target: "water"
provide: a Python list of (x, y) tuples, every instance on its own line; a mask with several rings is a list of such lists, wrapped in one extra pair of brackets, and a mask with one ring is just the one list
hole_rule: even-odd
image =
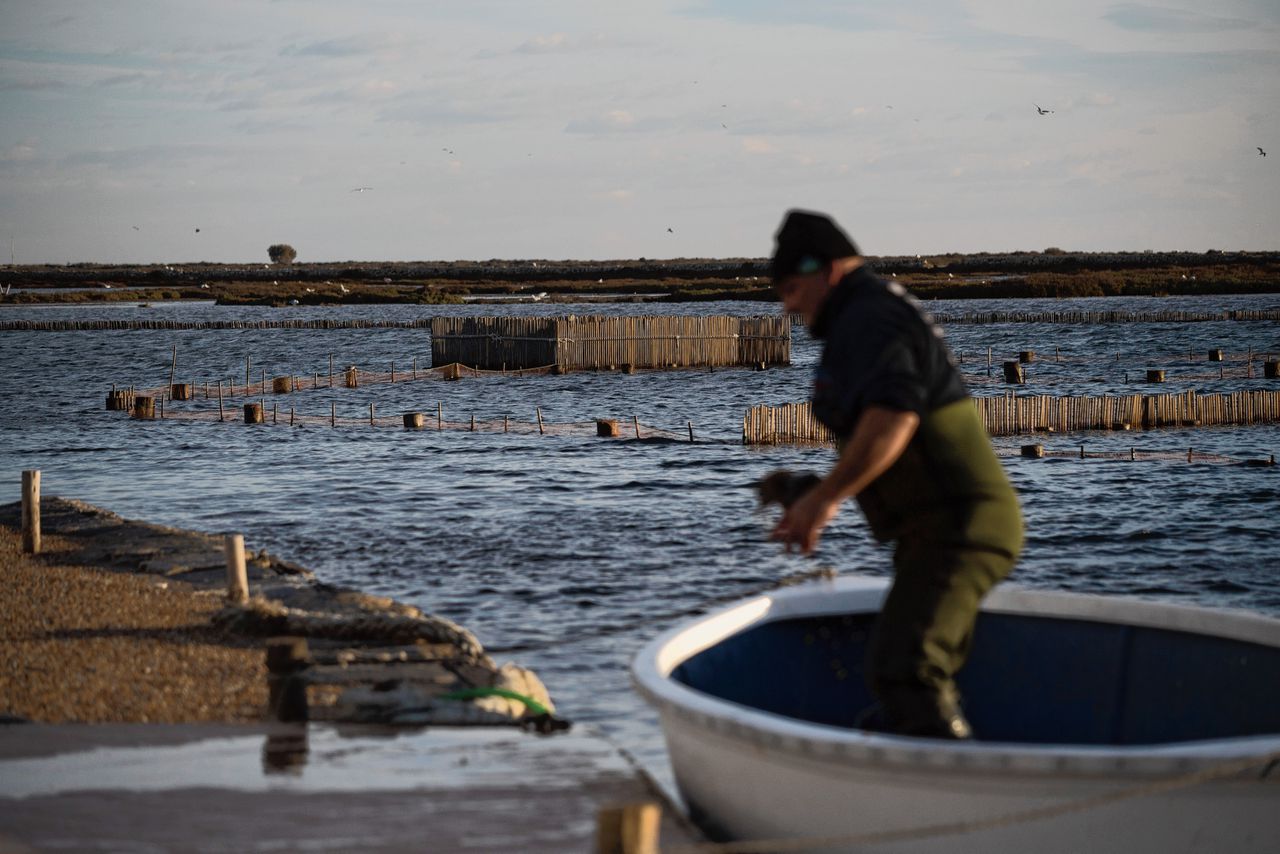
[[(885, 575), (890, 554), (872, 542), (852, 506), (827, 531), (815, 560), (786, 555), (764, 539), (772, 518), (758, 511), (748, 483), (777, 467), (821, 469), (832, 455), (822, 448), (751, 448), (740, 445), (741, 419), (749, 406), (804, 400), (817, 349), (801, 327), (794, 332), (793, 366), (761, 372), (739, 370), (504, 376), (303, 391), (277, 400), (312, 415), (366, 416), (371, 401), (381, 415), (443, 408), (447, 419), (512, 419), (584, 423), (574, 435), (284, 426), (250, 429), (234, 422), (134, 421), (102, 407), (110, 385), (167, 385), (173, 344), (178, 346), (177, 381), (243, 380), (247, 356), (254, 376), (327, 374), (329, 363), (408, 374), (413, 358), (430, 365), (428, 333), (410, 329), (60, 332), (1, 332), (0, 479), (18, 499), (21, 469), (40, 468), (45, 494), (81, 498), (133, 518), (213, 532), (242, 531), (248, 543), (313, 568), (323, 579), (398, 598), (470, 627), (499, 661), (514, 660), (539, 672), (565, 716), (597, 725), (664, 779), (669, 775), (657, 720), (629, 686), (628, 663), (640, 644), (691, 615), (820, 566)], [(1280, 469), (1158, 461), (1005, 458), (1004, 463), (1023, 500), (1029, 539), (1015, 578), (1024, 585), (1242, 608), (1280, 616), (1280, 581), (1274, 523), (1280, 504)], [(1149, 366), (1169, 371), (1163, 391), (1219, 392), (1280, 386), (1256, 376), (1219, 379), (1206, 351), (1280, 353), (1280, 330), (1270, 322), (1208, 322), (1183, 324), (1053, 325), (956, 325), (946, 331), (977, 394), (1001, 392), (999, 361), (1025, 349), (1037, 351), (1027, 392), (1097, 395), (1152, 390), (1136, 381)], [(755, 302), (687, 305), (368, 306), (273, 309), (168, 304), (5, 308), (3, 319), (187, 318), (192, 320), (335, 317), (407, 320), (439, 314), (761, 314), (775, 309)], [(1280, 426), (1041, 436), (1048, 450), (1194, 450), (1242, 458), (1280, 452)], [(1169, 311), (1280, 307), (1280, 295), (1255, 297), (1019, 301), (1017, 309)], [(685, 437), (691, 421), (699, 442), (647, 443), (597, 440), (589, 422), (607, 416), (629, 425), (632, 418)], [(1010, 302), (937, 302), (937, 311), (996, 310)], [(1010, 436), (996, 444), (1008, 452), (1028, 440)], [(994, 349), (995, 380), (987, 378), (987, 347)]]

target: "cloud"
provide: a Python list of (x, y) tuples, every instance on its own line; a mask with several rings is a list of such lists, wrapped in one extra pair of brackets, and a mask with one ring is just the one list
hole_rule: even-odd
[(342, 58), (374, 56), (393, 51), (398, 51), (408, 46), (408, 40), (396, 34), (363, 34), (346, 37), (312, 42), (300, 45), (292, 44), (280, 51), (280, 55), (296, 57)]
[(604, 113), (570, 120), (564, 129), (564, 133), (597, 134), (630, 133), (641, 133), (669, 129), (672, 125), (671, 121), (653, 118), (637, 119), (629, 110), (613, 110)]
[(1130, 3), (1115, 5), (1104, 14), (1103, 18), (1124, 29), (1133, 31), (1183, 34), (1190, 33), (1214, 33), (1253, 29), (1258, 23), (1238, 18), (1228, 18), (1171, 8)]

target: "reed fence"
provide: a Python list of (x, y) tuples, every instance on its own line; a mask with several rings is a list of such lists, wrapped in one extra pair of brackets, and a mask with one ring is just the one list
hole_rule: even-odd
[(115, 330), (242, 330), (265, 329), (361, 329), (384, 328), (430, 328), (431, 317), (405, 321), (362, 319), (222, 320), (216, 321), (153, 320), (64, 320), (42, 321), (18, 320), (0, 322), (0, 331), (92, 331)]
[[(972, 398), (987, 431), (992, 437), (1042, 432), (1063, 433), (1087, 430), (1151, 429), (1180, 426), (1247, 425), (1280, 423), (1280, 392), (1254, 390), (1220, 394), (1200, 394), (1194, 391), (1163, 395), (1072, 396), (1024, 395), (1011, 394)], [(813, 417), (810, 403), (797, 403), (772, 407), (764, 405), (752, 407), (743, 419), (743, 444), (833, 444), (836, 438)]]
[(573, 316), (556, 318), (484, 317), (435, 317), (431, 324), (432, 364), (456, 363), (489, 370), (554, 366), (561, 370), (769, 365), (790, 364), (790, 319), (785, 316), (742, 317), (646, 316), (633, 317)]
[[(1184, 323), (1226, 321), (1280, 321), (1280, 309), (1252, 309), (1209, 311), (1080, 311), (1028, 312), (1008, 310), (940, 312), (929, 309), (929, 302), (925, 301), (921, 305), (935, 323), (942, 325), (1027, 323), (1075, 325), (1086, 324), (1141, 323)], [(803, 324), (803, 315), (793, 313), (792, 319), (795, 324)]]

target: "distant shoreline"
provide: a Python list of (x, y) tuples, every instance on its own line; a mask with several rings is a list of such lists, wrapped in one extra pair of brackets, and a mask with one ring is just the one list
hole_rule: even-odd
[[(22, 265), (0, 267), (0, 287), (20, 290), (0, 297), (0, 305), (132, 301), (212, 300), (227, 305), (328, 305), (386, 303), (437, 304), (501, 300), (563, 302), (580, 300), (689, 302), (715, 300), (777, 301), (768, 278), (768, 259), (648, 259), (614, 261), (493, 260), (480, 262), (355, 262), (278, 264)], [(1251, 294), (1280, 292), (1280, 252), (1072, 253), (1048, 250), (995, 254), (871, 257), (870, 262), (879, 273), (896, 279), (919, 297), (948, 299)]]

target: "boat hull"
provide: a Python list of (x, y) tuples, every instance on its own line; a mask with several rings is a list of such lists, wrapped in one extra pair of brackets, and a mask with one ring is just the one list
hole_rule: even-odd
[[(724, 840), (826, 840), (809, 850), (899, 852), (1161, 852), (1271, 852), (1280, 836), (1280, 771), (1257, 758), (1280, 753), (1280, 735), (1266, 734), (1162, 744), (1109, 745), (958, 743), (892, 736), (801, 721), (713, 697), (670, 678), (673, 671), (699, 653), (762, 623), (804, 614), (876, 610), (886, 583), (873, 579), (844, 579), (800, 591), (749, 600), (667, 633), (640, 652), (632, 669), (637, 688), (659, 711), (676, 782), (693, 818), (712, 836)], [(1206, 628), (1219, 618), (1213, 612), (1140, 603), (1135, 611), (1090, 597), (1013, 590), (991, 598), (993, 610), (1053, 612)], [(1252, 641), (1280, 643), (1275, 621), (1251, 617), (1225, 617), (1229, 632)]]

